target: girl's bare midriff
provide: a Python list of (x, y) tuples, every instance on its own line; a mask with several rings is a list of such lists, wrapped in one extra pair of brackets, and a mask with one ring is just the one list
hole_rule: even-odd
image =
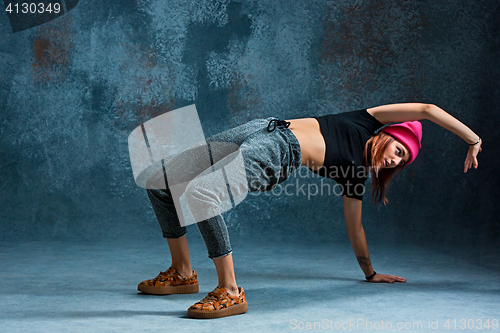
[(297, 138), (300, 144), (302, 161), (302, 165), (306, 166), (313, 170), (318, 170), (324, 163), (326, 150), (326, 146), (318, 121), (314, 118), (303, 118), (299, 119), (285, 120), (291, 123), (289, 128)]

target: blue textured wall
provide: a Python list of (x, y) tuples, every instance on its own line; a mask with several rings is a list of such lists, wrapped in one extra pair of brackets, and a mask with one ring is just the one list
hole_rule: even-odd
[[(170, 110), (195, 103), (207, 136), (258, 117), (273, 116), (288, 119), (340, 112), (396, 102), (429, 102), (442, 107), (474, 129), (484, 140), (479, 169), (463, 175), (463, 164), (468, 146), (458, 137), (425, 120), (422, 155), (392, 184), (389, 207), (373, 206), (366, 196), (363, 222), (371, 243), (381, 241), (431, 243), (440, 242), (477, 244), (499, 242), (498, 201), (499, 78), (500, 74), (499, 30), (500, 2), (491, 0), (385, 1), (350, 0), (334, 1), (226, 1), (144, 0), (112, 1), (82, 0), (70, 13), (48, 23), (13, 35), (5, 12), (0, 15), (0, 157), (1, 191), (0, 240), (147, 238), (161, 235), (145, 192), (134, 184), (127, 148), (127, 136), (138, 124)], [(256, 234), (264, 239), (316, 241), (347, 241), (342, 219), (341, 199), (330, 196), (266, 196), (252, 197), (225, 215), (234, 240)], [(321, 180), (304, 171), (289, 180), (297, 185), (318, 184)]]

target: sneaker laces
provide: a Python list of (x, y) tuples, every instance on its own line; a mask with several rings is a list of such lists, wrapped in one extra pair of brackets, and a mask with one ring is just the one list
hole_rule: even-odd
[(207, 303), (211, 303), (212, 301), (216, 301), (221, 299), (221, 298), (218, 294), (213, 291), (211, 292), (209, 292), (207, 296), (198, 303), (200, 303), (204, 304)]
[(169, 275), (171, 275), (166, 273), (170, 270), (168, 268), (167, 270), (162, 272), (161, 270), (157, 277), (156, 277), (152, 280), (156, 280), (155, 281), (160, 279), (168, 277)]

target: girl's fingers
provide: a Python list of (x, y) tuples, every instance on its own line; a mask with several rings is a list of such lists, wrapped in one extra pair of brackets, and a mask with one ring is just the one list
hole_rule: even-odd
[(468, 160), (466, 160), (464, 167), (464, 173), (465, 173), (471, 168), (471, 164), (473, 164)]

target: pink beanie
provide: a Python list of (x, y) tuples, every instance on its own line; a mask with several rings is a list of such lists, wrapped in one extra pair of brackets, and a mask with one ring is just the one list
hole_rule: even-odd
[(418, 121), (414, 121), (410, 122), (405, 122), (389, 126), (380, 130), (392, 136), (405, 145), (410, 153), (410, 158), (407, 164), (410, 164), (416, 158), (421, 147), (422, 131), (422, 124)]

